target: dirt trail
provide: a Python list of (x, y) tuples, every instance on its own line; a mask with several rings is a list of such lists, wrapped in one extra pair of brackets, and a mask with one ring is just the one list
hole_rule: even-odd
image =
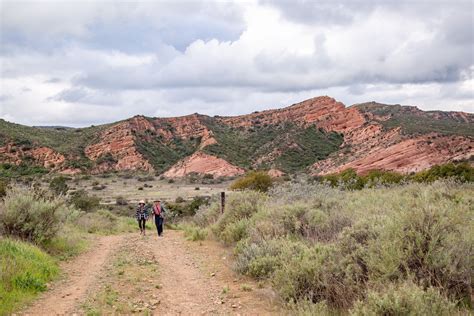
[(230, 250), (225, 248), (213, 241), (195, 242), (185, 241), (180, 231), (167, 231), (165, 237), (156, 240), (156, 246), (152, 248), (159, 265), (160, 277), (162, 284), (161, 303), (155, 313), (157, 315), (206, 315), (210, 314), (227, 315), (273, 315), (278, 314), (277, 304), (273, 302), (274, 296), (269, 289), (258, 289), (256, 284), (251, 280), (241, 278), (230, 269)]
[(162, 239), (151, 233), (145, 237), (134, 234), (128, 234), (117, 236), (101, 237), (91, 249), (74, 260), (63, 265), (64, 277), (20, 315), (82, 315), (94, 311), (94, 314), (117, 314), (191, 315), (274, 315), (281, 314), (272, 290), (257, 285), (254, 281), (235, 274), (231, 268), (231, 250), (213, 241), (192, 242), (185, 239), (182, 232), (168, 230)]
[(101, 237), (96, 241), (91, 249), (74, 260), (64, 263), (61, 267), (65, 275), (63, 279), (54, 284), (51, 290), (46, 292), (26, 310), (21, 315), (66, 315), (71, 314), (79, 308), (78, 306), (86, 296), (87, 292), (92, 290), (96, 285), (103, 268), (110, 255), (116, 250), (126, 235), (112, 236)]

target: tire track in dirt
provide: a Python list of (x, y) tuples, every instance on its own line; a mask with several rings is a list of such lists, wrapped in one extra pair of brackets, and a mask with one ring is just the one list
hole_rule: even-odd
[(88, 251), (74, 259), (61, 265), (61, 269), (64, 274), (64, 278), (53, 285), (51, 289), (43, 294), (28, 308), (20, 314), (23, 315), (67, 315), (72, 314), (77, 310), (79, 305), (85, 298), (88, 292), (92, 291), (97, 284), (106, 262), (119, 247), (122, 242), (127, 235), (110, 236), (100, 237)]

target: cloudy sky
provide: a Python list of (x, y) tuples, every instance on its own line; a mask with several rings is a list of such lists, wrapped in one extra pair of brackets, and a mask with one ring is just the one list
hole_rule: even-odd
[(58, 125), (81, 126), (114, 121), (138, 114), (153, 116), (175, 116), (197, 112), (212, 115), (231, 115), (284, 106), (318, 95), (329, 95), (348, 105), (373, 100), (384, 103), (412, 104), (426, 110), (438, 109), (474, 112), (474, 1), (470, 0), (395, 0), (377, 1), (373, 0), (339, 1), (326, 0), (182, 1), (42, 1), (0, 0), (0, 118), (29, 125)]

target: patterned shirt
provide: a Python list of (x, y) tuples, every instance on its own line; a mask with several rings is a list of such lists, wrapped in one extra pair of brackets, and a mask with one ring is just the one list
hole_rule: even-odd
[(136, 210), (136, 215), (135, 215), (137, 220), (143, 220), (143, 219), (147, 220), (149, 216), (148, 209), (146, 206), (138, 206)]

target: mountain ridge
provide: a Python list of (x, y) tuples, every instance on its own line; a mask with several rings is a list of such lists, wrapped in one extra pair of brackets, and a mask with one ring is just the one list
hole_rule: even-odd
[(474, 114), (463, 112), (423, 111), (413, 106), (389, 105), (373, 102), (355, 104), (348, 107), (328, 96), (319, 96), (279, 109), (259, 111), (244, 115), (232, 116), (209, 116), (196, 113), (177, 117), (157, 118), (140, 115), (113, 123), (84, 128), (64, 129), (29, 127), (0, 120), (0, 162), (13, 164), (32, 163), (54, 171), (71, 174), (86, 171), (94, 173), (129, 170), (139, 170), (173, 177), (184, 176), (193, 173), (210, 174), (217, 177), (240, 175), (244, 170), (257, 169), (277, 170), (279, 174), (285, 173), (308, 172), (315, 174), (325, 174), (352, 168), (361, 173), (376, 169), (412, 172), (428, 168), (435, 164), (471, 159), (474, 154)]

